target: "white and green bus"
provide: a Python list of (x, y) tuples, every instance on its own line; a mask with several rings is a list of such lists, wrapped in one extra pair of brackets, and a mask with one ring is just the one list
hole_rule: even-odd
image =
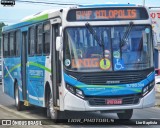
[(120, 119), (130, 119), (133, 113), (133, 109), (141, 109), (154, 106), (155, 102), (154, 76), (153, 55), (153, 44), (151, 20), (150, 20), (148, 11), (145, 7), (128, 4), (115, 4), (113, 5), (84, 5), (61, 9), (46, 11), (28, 17), (18, 24), (7, 26), (3, 28), (2, 43), (2, 66), (3, 76), (2, 83), (4, 92), (14, 98), (17, 110), (22, 110), (23, 106), (34, 105), (47, 108), (47, 116), (56, 119), (66, 111), (111, 111), (116, 113)]

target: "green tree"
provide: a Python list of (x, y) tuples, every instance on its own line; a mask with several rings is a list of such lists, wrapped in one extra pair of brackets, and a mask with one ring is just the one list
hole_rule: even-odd
[(2, 27), (6, 25), (4, 24), (6, 23), (0, 22), (0, 36), (1, 38), (2, 31)]
[(6, 23), (0, 22), (0, 58), (1, 56), (1, 41), (2, 31), (2, 27), (6, 25), (4, 24)]

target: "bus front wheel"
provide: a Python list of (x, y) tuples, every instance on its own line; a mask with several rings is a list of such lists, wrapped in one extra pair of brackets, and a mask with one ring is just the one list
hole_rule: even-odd
[(60, 119), (64, 117), (63, 113), (60, 111), (55, 109), (53, 103), (52, 93), (50, 93), (48, 100), (47, 114), (47, 117), (51, 117), (50, 118), (55, 120), (56, 122), (56, 119)]
[(131, 119), (131, 118), (133, 114), (133, 109), (128, 109), (127, 111), (126, 109), (124, 113), (117, 113), (118, 118), (121, 119), (129, 119), (127, 120)]
[(23, 103), (24, 102), (20, 101), (19, 93), (18, 84), (16, 82), (15, 89), (15, 105), (18, 111), (21, 111), (23, 108)]

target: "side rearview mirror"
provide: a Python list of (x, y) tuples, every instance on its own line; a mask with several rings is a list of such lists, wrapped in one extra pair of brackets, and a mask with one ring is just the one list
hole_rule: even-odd
[(56, 37), (56, 50), (59, 51), (61, 50), (62, 46), (62, 38), (63, 37), (60, 36)]

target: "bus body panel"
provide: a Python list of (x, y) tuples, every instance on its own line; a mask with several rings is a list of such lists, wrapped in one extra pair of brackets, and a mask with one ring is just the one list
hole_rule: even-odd
[[(65, 95), (64, 100), (64, 110), (81, 111), (95, 111), (112, 110), (116, 110), (133, 109), (140, 109), (148, 107), (154, 107), (155, 103), (155, 89), (156, 88), (152, 89), (152, 91), (148, 93), (145, 97), (141, 98), (139, 103), (138, 104), (124, 105), (111, 105), (95, 106), (97, 105), (93, 106), (89, 105), (88, 101), (86, 101), (76, 96), (69, 92)], [(74, 105), (73, 103), (74, 100)]]
[(40, 106), (43, 106), (43, 102), (44, 92), (43, 93), (44, 88), (45, 68), (45, 56), (35, 56), (33, 57), (28, 57), (27, 67), (28, 85), (28, 98), (30, 103), (33, 104)]
[(14, 98), (14, 84), (16, 78), (18, 82), (18, 85), (22, 84), (21, 83), (21, 68), (20, 64), (21, 66), (20, 61), (21, 63), (20, 58), (7, 58), (3, 60), (5, 61), (3, 63), (4, 73), (4, 92), (6, 93), (10, 96)]
[(109, 85), (105, 84), (107, 85), (88, 85), (78, 81), (71, 77), (66, 74), (64, 74), (64, 78), (66, 83), (82, 90), (83, 90), (84, 95), (89, 96), (117, 96), (115, 95), (120, 96), (127, 95), (138, 94), (142, 92), (142, 89), (152, 82), (154, 81), (155, 73), (153, 72), (148, 76), (149, 77), (137, 83), (123, 84)]
[[(45, 86), (44, 86), (47, 81), (48, 80), (44, 78), (47, 76), (44, 74), (48, 74), (49, 71), (50, 73), (50, 69), (46, 67), (45, 66), (46, 61), (45, 60), (46, 57), (44, 56), (41, 57), (37, 56), (35, 57), (28, 57), (27, 69), (27, 73), (26, 76), (28, 76), (28, 86), (27, 94), (29, 101), (29, 103), (40, 106), (44, 106), (44, 90)], [(20, 98), (21, 101), (23, 101), (22, 93), (22, 89), (21, 72), (21, 63), (20, 58), (6, 58), (8, 59), (4, 59), (4, 92), (13, 98), (14, 98), (14, 83), (16, 79), (18, 82)], [(44, 80), (45, 79), (45, 82)]]

